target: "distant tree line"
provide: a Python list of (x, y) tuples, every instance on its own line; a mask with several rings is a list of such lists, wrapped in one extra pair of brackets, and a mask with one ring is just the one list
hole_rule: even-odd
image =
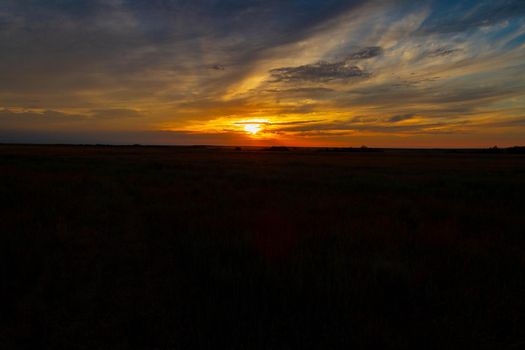
[(493, 153), (500, 154), (525, 154), (525, 146), (517, 146), (505, 148), (500, 148), (496, 146), (495, 146), (488, 149), (483, 150), (483, 153), (488, 153), (495, 154)]

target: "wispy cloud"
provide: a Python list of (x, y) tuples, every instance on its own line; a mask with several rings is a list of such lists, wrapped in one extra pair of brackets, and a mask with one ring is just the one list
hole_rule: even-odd
[(430, 50), (424, 53), (424, 56), (429, 57), (433, 57), (448, 56), (462, 50), (458, 49), (449, 47), (438, 47), (440, 48)]
[(329, 82), (335, 80), (347, 80), (351, 78), (364, 77), (370, 76), (369, 74), (358, 67), (353, 65), (350, 65), (343, 61), (334, 63), (322, 62), (295, 67), (287, 67), (274, 69), (270, 72), (274, 82)]
[(372, 46), (374, 47), (367, 47), (352, 53), (348, 56), (348, 60), (360, 60), (367, 59), (379, 56), (384, 53), (382, 48), (377, 46)]

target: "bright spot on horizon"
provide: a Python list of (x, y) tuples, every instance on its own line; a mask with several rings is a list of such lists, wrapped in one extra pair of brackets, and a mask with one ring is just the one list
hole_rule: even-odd
[(244, 130), (248, 133), (255, 135), (259, 132), (260, 132), (261, 128), (261, 124), (247, 124), (245, 125), (244, 126)]
[(234, 123), (235, 126), (242, 128), (242, 130), (251, 136), (255, 136), (264, 131), (264, 126), (269, 124), (271, 123), (267, 120), (263, 119), (254, 119), (250, 120), (245, 120)]

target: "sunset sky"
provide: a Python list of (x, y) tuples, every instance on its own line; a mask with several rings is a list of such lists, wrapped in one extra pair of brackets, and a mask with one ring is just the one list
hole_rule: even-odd
[(62, 143), (263, 145), (413, 147), (477, 147), (525, 145), (525, 0), (457, 1), (247, 0), (0, 0), (0, 142)]

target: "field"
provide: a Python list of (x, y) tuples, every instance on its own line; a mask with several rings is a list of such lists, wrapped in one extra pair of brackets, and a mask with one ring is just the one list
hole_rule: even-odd
[(471, 151), (403, 150), (339, 152), (311, 149), (273, 150), (197, 147), (30, 146), (4, 145), (0, 147), (0, 349), (9, 349), (327, 349), (352, 348), (433, 349), (516, 349), (525, 347), (525, 155), (495, 154)]

